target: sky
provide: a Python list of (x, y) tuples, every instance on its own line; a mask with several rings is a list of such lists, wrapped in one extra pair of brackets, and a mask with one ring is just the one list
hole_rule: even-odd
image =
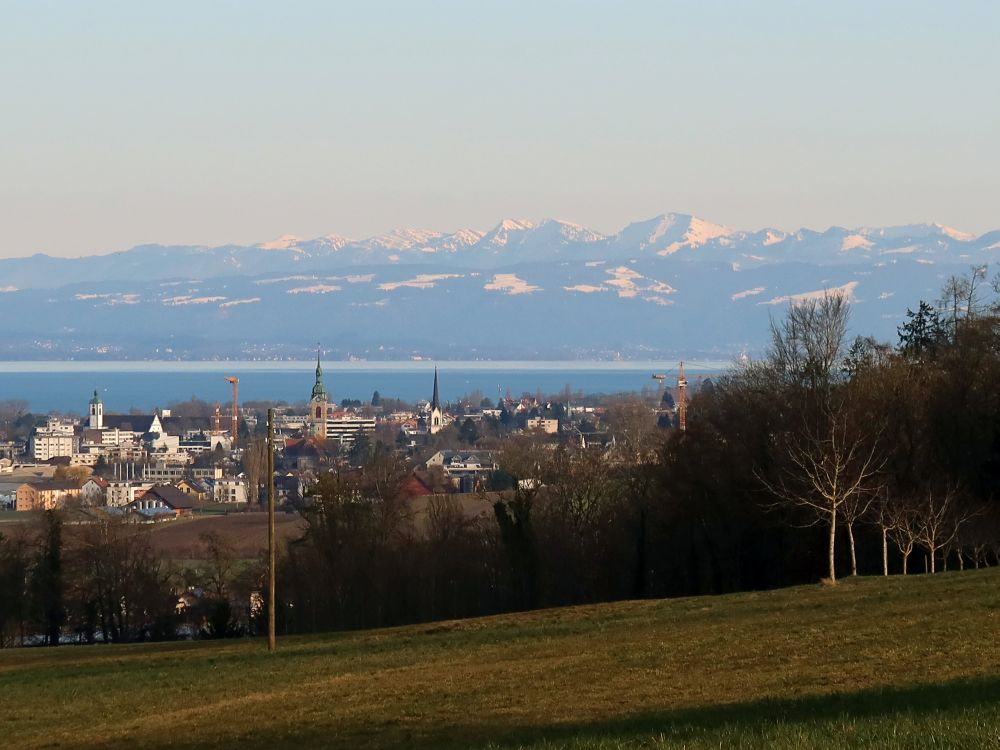
[(311, 237), (333, 233), (361, 239), (400, 227), (489, 229), (504, 217), (565, 219), (611, 234), (629, 222), (675, 210), (739, 229), (885, 225), (935, 221), (976, 233), (1000, 227), (1000, 3), (905, 0), (616, 2), (565, 1), (356, 2), (61, 2), (0, 0), (0, 256), (100, 254), (144, 243), (193, 244), (257, 243), (288, 233)]

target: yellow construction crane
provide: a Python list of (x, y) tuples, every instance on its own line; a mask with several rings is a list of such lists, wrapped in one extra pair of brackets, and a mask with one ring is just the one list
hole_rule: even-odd
[(232, 385), (231, 441), (232, 447), (236, 447), (238, 436), (238, 389), (239, 379), (235, 377), (225, 376), (224, 379)]

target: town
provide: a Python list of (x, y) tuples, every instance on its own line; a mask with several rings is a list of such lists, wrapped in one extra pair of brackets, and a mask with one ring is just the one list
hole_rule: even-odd
[[(238, 378), (228, 377), (233, 389), (233, 403), (209, 405), (196, 399), (146, 414), (108, 414), (96, 389), (82, 418), (31, 415), (20, 402), (8, 401), (0, 414), (0, 509), (21, 512), (70, 509), (88, 515), (100, 513), (131, 517), (140, 522), (159, 522), (198, 515), (260, 510), (267, 484), (264, 435), (266, 404), (241, 405), (238, 400)], [(682, 418), (686, 385), (682, 362), (676, 388), (664, 388), (665, 375), (653, 375), (659, 386), (639, 394), (579, 396), (576, 404), (571, 393), (498, 397), (496, 402), (477, 392), (449, 405), (439, 397), (439, 374), (436, 368), (426, 401), (413, 405), (382, 397), (376, 389), (368, 403), (345, 399), (338, 404), (326, 386), (319, 353), (309, 400), (295, 406), (275, 406), (275, 484), (278, 507), (297, 509), (321, 472), (338, 467), (360, 467), (376, 443), (391, 449), (409, 467), (410, 475), (401, 490), (407, 497), (479, 492), (496, 488), (499, 450), (512, 437), (528, 435), (542, 445), (572, 444), (588, 450), (607, 451), (617, 439), (608, 414), (626, 402), (644, 416), (648, 427), (669, 427)]]

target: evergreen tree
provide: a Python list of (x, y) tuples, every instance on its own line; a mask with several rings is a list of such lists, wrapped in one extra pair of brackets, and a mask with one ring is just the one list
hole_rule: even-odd
[(372, 451), (372, 447), (371, 442), (368, 436), (363, 430), (359, 430), (351, 447), (348, 453), (348, 459), (352, 466), (359, 466), (364, 464), (368, 459)]
[(473, 445), (478, 441), (480, 436), (478, 428), (476, 424), (471, 418), (467, 418), (462, 424), (459, 430), (459, 437), (460, 441), (469, 445)]
[(899, 337), (899, 348), (904, 355), (919, 358), (925, 356), (934, 356), (946, 339), (946, 333), (937, 310), (925, 301), (921, 300), (917, 312), (907, 309), (907, 321), (897, 329)]

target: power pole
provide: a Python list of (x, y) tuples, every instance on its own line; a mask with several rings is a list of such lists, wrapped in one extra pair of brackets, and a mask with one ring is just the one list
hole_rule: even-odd
[(687, 381), (685, 377), (683, 361), (680, 361), (677, 384), (678, 388), (678, 424), (681, 432), (686, 431), (686, 395)]
[(275, 492), (274, 469), (274, 408), (269, 408), (267, 412), (267, 442), (268, 458), (267, 462), (268, 480), (268, 552), (269, 558), (268, 573), (268, 650), (273, 652), (276, 648), (276, 542), (275, 525)]

